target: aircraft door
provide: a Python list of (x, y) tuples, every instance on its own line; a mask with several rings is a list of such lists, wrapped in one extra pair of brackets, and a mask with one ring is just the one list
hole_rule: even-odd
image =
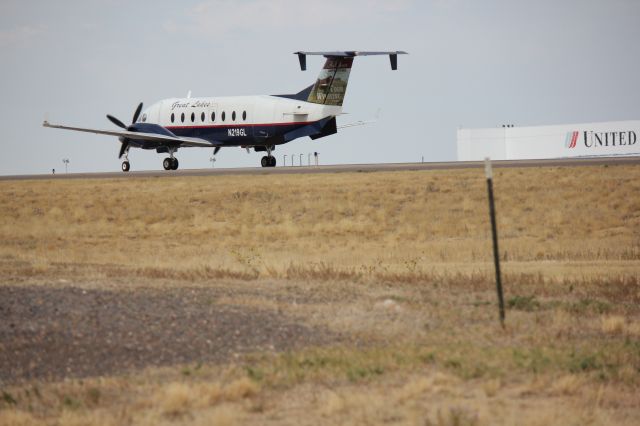
[(261, 99), (249, 107), (252, 112), (252, 114), (248, 117), (247, 122), (251, 124), (252, 136), (256, 139), (256, 143), (262, 140), (274, 136), (274, 127), (269, 124), (273, 123), (275, 114), (274, 103), (272, 100), (265, 99)]
[(165, 102), (160, 102), (151, 108), (150, 107), (149, 116), (145, 118), (147, 122), (157, 123), (163, 126), (170, 125), (170, 106)]

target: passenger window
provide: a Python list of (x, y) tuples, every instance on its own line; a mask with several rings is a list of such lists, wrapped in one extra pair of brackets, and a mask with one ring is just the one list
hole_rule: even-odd
[(203, 111), (201, 114), (201, 121), (204, 122), (205, 120), (205, 114)]
[(232, 113), (232, 121), (235, 121), (236, 119), (236, 113), (234, 110)]
[(243, 111), (242, 117), (243, 121), (246, 121), (247, 114), (246, 111)]
[(226, 115), (225, 111), (223, 111), (221, 117), (221, 118), (223, 122), (225, 121), (225, 117)]
[(174, 113), (172, 113), (171, 116), (171, 123), (174, 123), (175, 117)]
[(214, 122), (215, 122), (215, 112), (212, 112), (211, 115), (211, 121)]
[(195, 114), (196, 113), (192, 112), (191, 117), (191, 121), (194, 122), (195, 120)]
[(185, 115), (183, 112), (181, 115), (181, 122), (184, 123), (185, 119)]

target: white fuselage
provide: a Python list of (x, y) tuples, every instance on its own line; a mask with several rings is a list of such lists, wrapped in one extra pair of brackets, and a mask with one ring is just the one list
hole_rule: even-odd
[(145, 109), (139, 118), (139, 122), (155, 123), (172, 130), (182, 128), (186, 129), (196, 127), (239, 127), (250, 126), (296, 124), (303, 124), (315, 122), (327, 117), (340, 115), (343, 107), (318, 104), (292, 99), (264, 95), (257, 96), (212, 97), (202, 98), (171, 98), (162, 100)]

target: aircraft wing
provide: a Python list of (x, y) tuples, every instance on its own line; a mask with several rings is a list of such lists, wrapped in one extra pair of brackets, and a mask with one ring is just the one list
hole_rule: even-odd
[(112, 136), (123, 137), (135, 140), (142, 140), (177, 145), (183, 147), (212, 147), (217, 145), (201, 138), (196, 138), (172, 136), (154, 133), (135, 132), (124, 130), (105, 130), (65, 126), (61, 125), (51, 124), (47, 121), (43, 121), (43, 127), (53, 128), (77, 131), (98, 134), (102, 134)]

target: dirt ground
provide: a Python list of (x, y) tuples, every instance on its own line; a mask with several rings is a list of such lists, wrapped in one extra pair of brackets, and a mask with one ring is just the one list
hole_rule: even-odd
[(507, 319), (503, 328), (498, 322), (484, 179), (477, 170), (326, 175), (159, 179), (139, 180), (135, 187), (122, 187), (122, 181), (0, 182), (0, 425), (228, 424), (309, 425), (326, 424), (494, 425), (605, 424), (635, 425), (640, 417), (640, 220), (640, 170), (635, 166), (499, 170), (495, 177)]

